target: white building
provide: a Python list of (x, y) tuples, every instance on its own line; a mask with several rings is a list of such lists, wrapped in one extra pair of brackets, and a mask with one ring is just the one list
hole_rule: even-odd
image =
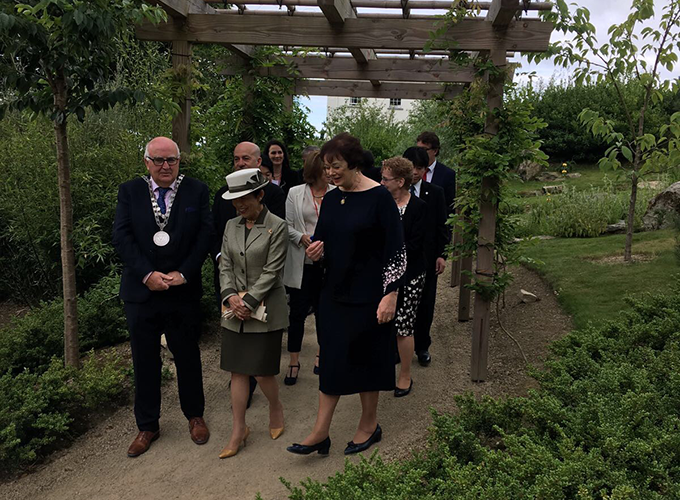
[(336, 109), (344, 105), (357, 105), (361, 102), (380, 105), (381, 107), (394, 110), (394, 115), (395, 121), (405, 121), (408, 117), (411, 110), (416, 100), (410, 99), (392, 98), (388, 99), (382, 98), (339, 97), (333, 97), (329, 96), (327, 99), (327, 109), (328, 117)]

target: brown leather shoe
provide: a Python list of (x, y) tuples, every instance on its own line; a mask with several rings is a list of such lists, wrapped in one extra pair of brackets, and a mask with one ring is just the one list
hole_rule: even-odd
[(204, 420), (202, 417), (194, 417), (189, 420), (189, 426), (191, 438), (197, 445), (205, 444), (208, 440), (210, 436), (210, 433)]
[(146, 452), (149, 448), (152, 442), (156, 440), (160, 434), (159, 430), (155, 432), (149, 431), (140, 431), (139, 433), (130, 446), (127, 453), (128, 457), (136, 457)]

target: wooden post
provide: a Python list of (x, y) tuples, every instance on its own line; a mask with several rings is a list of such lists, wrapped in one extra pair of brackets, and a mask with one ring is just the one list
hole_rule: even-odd
[(470, 315), (471, 293), (470, 289), (465, 286), (471, 284), (471, 276), (468, 272), (472, 271), (473, 256), (464, 257), (460, 260), (459, 289), (459, 303), (458, 322), (466, 322), (470, 320)]
[[(493, 276), (494, 268), (494, 250), (497, 209), (495, 195), (499, 187), (497, 178), (485, 177), (482, 183), (482, 191), (480, 205), (480, 220), (478, 234), (477, 265), (475, 273), (478, 281), (483, 282), (490, 282)], [(489, 373), (487, 368), (489, 327), (491, 302), (487, 300), (480, 294), (476, 292), (475, 297), (472, 340), (471, 375), (471, 381), (485, 381)], [(487, 96), (487, 105), (490, 110), (501, 107), (504, 77), (503, 73), (489, 78), (489, 88)], [(495, 49), (490, 52), (490, 57), (495, 67), (504, 67), (506, 63), (505, 47), (501, 49)], [(498, 131), (498, 123), (490, 114), (485, 125), (485, 133), (495, 135)]]
[[(451, 272), (450, 287), (455, 287), (460, 284), (461, 274), (461, 263), (460, 252), (454, 248), (461, 243), (461, 234), (460, 230), (458, 226), (453, 226), (452, 235), (454, 249), (452, 253), (452, 259)], [(460, 209), (456, 208), (456, 216), (460, 216)]]
[[(186, 92), (183, 100), (179, 103), (180, 107), (180, 113), (173, 118), (172, 127), (172, 138), (178, 144), (183, 157), (188, 159), (191, 148), (190, 133), (191, 97), (191, 92), (190, 85), (187, 85)], [(191, 44), (186, 41), (176, 40), (172, 42), (172, 59), (173, 69), (183, 75), (190, 80), (191, 76)]]
[(244, 132), (241, 134), (240, 141), (257, 141), (261, 139), (253, 137), (254, 123), (254, 117), (253, 108), (254, 102), (253, 89), (255, 85), (255, 78), (249, 70), (242, 75), (242, 81), (244, 89), (243, 116), (243, 128)]
[(285, 95), (284, 96), (284, 109), (286, 113), (291, 113), (293, 110), (293, 105), (294, 103), (292, 94), (287, 94)]

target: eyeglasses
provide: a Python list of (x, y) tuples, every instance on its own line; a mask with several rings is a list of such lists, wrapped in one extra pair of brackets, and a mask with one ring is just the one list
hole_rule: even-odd
[(381, 177), (382, 181), (387, 182), (394, 180), (396, 179), (394, 178), (388, 178), (383, 176)]
[(166, 157), (168, 158), (160, 157), (153, 157), (147, 156), (146, 158), (152, 161), (155, 166), (162, 166), (166, 161), (169, 166), (174, 166), (179, 162), (179, 158), (177, 157)]

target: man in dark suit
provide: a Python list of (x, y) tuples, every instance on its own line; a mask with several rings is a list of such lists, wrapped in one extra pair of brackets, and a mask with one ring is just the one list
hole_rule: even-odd
[(123, 263), (120, 291), (129, 330), (135, 379), (135, 400), (134, 411), (139, 433), (128, 449), (128, 456), (135, 457), (147, 451), (152, 442), (158, 438), (161, 400), (161, 380), (160, 335), (165, 332), (168, 345), (174, 356), (181, 409), (188, 420), (191, 438), (197, 445), (208, 442), (209, 431), (203, 418), (204, 402), (201, 361), (198, 341), (201, 323), (199, 302), (202, 295), (201, 268), (213, 240), (213, 229), (207, 186), (197, 180), (179, 175), (179, 147), (167, 137), (157, 137), (147, 144), (143, 158), (150, 176), (138, 178), (120, 185), (113, 232), (113, 244)]
[(426, 275), (423, 293), (416, 316), (416, 322), (414, 334), (414, 348), (421, 366), (428, 366), (432, 360), (429, 351), (431, 343), (430, 331), (434, 313), (438, 276), (445, 269), (446, 247), (450, 240), (450, 234), (446, 225), (447, 217), (446, 202), (444, 192), (442, 188), (423, 180), (423, 176), (426, 172), (429, 164), (429, 160), (426, 150), (420, 147), (410, 147), (402, 155), (414, 164), (414, 171), (411, 188), (411, 193), (426, 202), (427, 206), (426, 233), (424, 245), (426, 264)]
[[(216, 235), (213, 242), (211, 252), (215, 266), (214, 278), (216, 298), (221, 312), (221, 305), (219, 277), (219, 261), (223, 235), (227, 222), (238, 215), (231, 201), (223, 199), (222, 195), (227, 191), (228, 186), (224, 185), (215, 195), (212, 208), (214, 227)], [(261, 169), (262, 161), (260, 149), (257, 145), (251, 142), (241, 142), (234, 148), (234, 171), (250, 168), (256, 168)], [(270, 182), (263, 187), (264, 195), (262, 201), (263, 205), (272, 213), (285, 221), (285, 209), (286, 197), (282, 188)], [(250, 377), (250, 394), (246, 407), (250, 407), (252, 396), (257, 384), (255, 377)]]
[(453, 214), (455, 207), (456, 183), (456, 177), (455, 172), (436, 159), (440, 151), (440, 142), (438, 136), (433, 132), (426, 131), (420, 134), (417, 138), (417, 146), (425, 149), (428, 155), (429, 162), (427, 169), (424, 173), (426, 176), (425, 180), (430, 183), (441, 187), (444, 191), (447, 207), (447, 212), (449, 216)]

